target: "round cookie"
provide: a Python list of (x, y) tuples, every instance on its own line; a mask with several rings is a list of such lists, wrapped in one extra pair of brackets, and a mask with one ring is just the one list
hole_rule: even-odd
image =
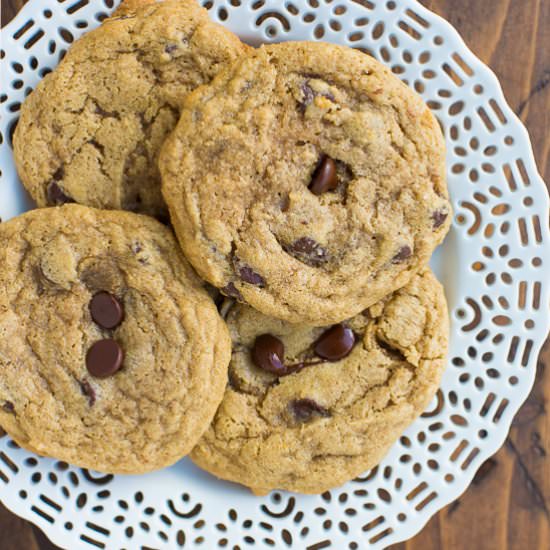
[(168, 466), (187, 454), (208, 426), (222, 398), (226, 384), (230, 350), (229, 334), (213, 303), (183, 256), (171, 232), (152, 218), (124, 212), (102, 211), (76, 205), (36, 210), (0, 225), (0, 424), (16, 442), (27, 449), (81, 466), (109, 473), (141, 473)]
[(379, 463), (390, 447), (403, 431), (425, 408), (436, 391), (444, 367), (448, 341), (448, 321), (446, 304), (442, 288), (431, 272), (426, 270), (414, 276), (408, 285), (345, 323), (327, 329), (293, 325), (263, 315), (247, 306), (239, 305), (230, 310), (227, 319), (233, 341), (233, 354), (229, 369), (229, 383), (223, 400), (210, 427), (191, 454), (193, 461), (216, 476), (246, 485), (259, 495), (275, 488), (305, 493), (319, 493), (348, 481)]
[(187, 97), (180, 121), (161, 151), (160, 162), (163, 190), (173, 223), (185, 254), (201, 276), (215, 286), (264, 313), (292, 322), (321, 326), (349, 318), (404, 284), (425, 264), (448, 230), (451, 210), (445, 183), (444, 142), (437, 122), (423, 101), (373, 58), (354, 50), (324, 43), (307, 42), (265, 46), (238, 60), (231, 68), (224, 71), (209, 85), (198, 89)]
[(128, 210), (148, 214), (167, 221), (167, 210), (161, 195), (157, 161), (161, 144), (177, 122), (182, 99), (192, 89), (211, 80), (221, 67), (235, 59), (247, 49), (231, 32), (210, 21), (208, 14), (195, 0), (169, 0), (159, 3), (148, 0), (129, 0), (97, 29), (88, 33), (74, 44), (58, 67), (43, 79), (22, 105), (21, 116), (14, 137), (14, 153), (19, 174), (26, 188), (40, 207), (75, 202), (99, 208)]

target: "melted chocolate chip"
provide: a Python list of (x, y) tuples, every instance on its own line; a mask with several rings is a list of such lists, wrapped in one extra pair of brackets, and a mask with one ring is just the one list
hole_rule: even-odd
[(239, 266), (239, 276), (243, 281), (256, 286), (263, 287), (265, 286), (265, 281), (262, 276), (255, 272), (248, 266)]
[(316, 365), (321, 364), (325, 362), (324, 360), (316, 360), (314, 361), (304, 361), (293, 364), (287, 365), (286, 364), (284, 368), (285, 370), (282, 376), (291, 374), (302, 370), (307, 367)]
[(287, 374), (283, 363), (284, 359), (284, 345), (282, 341), (276, 337), (270, 334), (264, 334), (257, 337), (254, 343), (251, 354), (254, 364), (260, 368), (274, 374), (281, 375)]
[(11, 414), (15, 414), (15, 409), (14, 404), (10, 401), (5, 401), (2, 406), (2, 409), (7, 413)]
[(48, 204), (53, 206), (62, 205), (67, 203), (71, 203), (75, 202), (71, 197), (64, 193), (64, 192), (61, 188), (56, 181), (51, 181), (47, 188), (47, 198)]
[(107, 288), (121, 292), (125, 286), (124, 281), (124, 276), (119, 267), (112, 258), (93, 258), (88, 261), (84, 260), (82, 263), (81, 280), (93, 294), (100, 292)]
[[(333, 94), (329, 92), (320, 94), (313, 89), (310, 84), (308, 79), (301, 85), (302, 99), (299, 103), (299, 108), (302, 114), (306, 112), (307, 107), (313, 102), (316, 96), (320, 95), (328, 99), (333, 102), (335, 101)], [(310, 75), (311, 78), (315, 79), (320, 78), (320, 75)]]
[(285, 251), (303, 263), (314, 267), (318, 267), (328, 261), (328, 251), (313, 239), (309, 237), (303, 237), (290, 244), (283, 247)]
[(302, 112), (305, 112), (306, 108), (312, 103), (316, 95), (314, 91), (309, 84), (309, 81), (307, 81), (302, 84), (301, 89), (303, 97), (299, 105)]
[(338, 183), (336, 164), (332, 158), (326, 155), (323, 155), (314, 173), (313, 174), (311, 182), (308, 188), (314, 194), (318, 196), (328, 191), (333, 190), (337, 187)]
[(406, 245), (401, 247), (392, 259), (392, 263), (395, 264), (400, 263), (407, 259), (411, 256), (412, 252), (411, 248)]
[(148, 257), (145, 253), (145, 258), (144, 255), (140, 255), (140, 253), (144, 251), (144, 247), (143, 243), (139, 241), (134, 241), (130, 246), (132, 253), (139, 257), (136, 259), (141, 263), (146, 263), (142, 260), (146, 259), (147, 261)]
[(448, 216), (448, 213), (440, 210), (438, 210), (433, 212), (432, 216), (433, 224), (433, 228), (436, 229), (442, 226), (446, 220)]
[(89, 307), (92, 318), (96, 324), (105, 329), (113, 329), (122, 323), (124, 316), (124, 308), (117, 298), (108, 292), (103, 291), (94, 295), (90, 302)]
[(93, 406), (95, 404), (96, 400), (96, 394), (93, 388), (89, 382), (86, 380), (84, 380), (79, 382), (82, 394), (88, 397), (89, 406)]
[(290, 199), (289, 195), (285, 195), (280, 201), (280, 207), (282, 212), (286, 212), (289, 210), (290, 206)]
[(314, 345), (315, 354), (328, 361), (338, 361), (346, 357), (351, 351), (355, 343), (355, 335), (351, 329), (340, 324), (337, 324), (325, 331), (317, 340)]
[(244, 300), (241, 294), (237, 288), (235, 286), (233, 282), (229, 282), (226, 286), (220, 289), (221, 292), (227, 296), (235, 299), (240, 302), (244, 302)]
[(106, 378), (116, 373), (121, 368), (124, 358), (124, 353), (118, 342), (112, 339), (104, 339), (94, 343), (86, 355), (86, 366), (91, 375), (98, 378)]
[(326, 417), (330, 417), (330, 412), (325, 408), (313, 400), (308, 398), (301, 399), (297, 399), (290, 402), (289, 407), (297, 421), (302, 422), (309, 422), (314, 416)]

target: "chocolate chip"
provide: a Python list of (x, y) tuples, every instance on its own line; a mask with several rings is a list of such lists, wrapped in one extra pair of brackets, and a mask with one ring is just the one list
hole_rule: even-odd
[(51, 181), (47, 188), (47, 198), (48, 204), (53, 206), (66, 204), (75, 202), (71, 197), (64, 193), (56, 181)]
[(167, 53), (171, 53), (176, 50), (177, 50), (178, 46), (175, 44), (169, 44), (165, 46), (165, 52)]
[(309, 84), (309, 81), (307, 81), (302, 84), (301, 89), (303, 97), (299, 105), (302, 112), (305, 112), (306, 108), (312, 103), (316, 95), (314, 91)]
[(113, 329), (119, 325), (124, 320), (124, 308), (117, 298), (108, 292), (103, 291), (94, 295), (90, 302), (89, 307), (92, 318), (96, 324), (105, 329)]
[(290, 206), (290, 199), (289, 195), (285, 195), (280, 201), (280, 207), (282, 212), (286, 212), (289, 210)]
[(313, 174), (309, 189), (312, 193), (318, 196), (328, 191), (333, 190), (337, 187), (338, 183), (336, 164), (332, 158), (326, 155), (323, 155), (314, 173)]
[(297, 421), (302, 422), (308, 422), (315, 416), (326, 417), (330, 417), (330, 412), (325, 408), (313, 400), (308, 398), (304, 398), (291, 401), (289, 407)]
[(436, 229), (443, 225), (446, 220), (448, 216), (448, 213), (440, 210), (438, 210), (433, 212), (432, 216), (433, 224), (433, 228)]
[(254, 364), (260, 368), (269, 372), (279, 375), (285, 375), (285, 368), (283, 363), (284, 359), (284, 345), (282, 341), (276, 337), (269, 334), (264, 334), (257, 337), (254, 343), (251, 354)]
[(10, 401), (5, 401), (2, 406), (2, 409), (7, 413), (11, 414), (15, 414), (15, 409), (14, 404)]
[(321, 364), (325, 362), (324, 360), (315, 360), (313, 361), (302, 361), (294, 364), (286, 365), (285, 364), (283, 376), (298, 372), (302, 370), (307, 367), (316, 365)]
[(395, 264), (400, 263), (407, 259), (411, 256), (412, 252), (411, 248), (406, 245), (401, 247), (392, 259), (392, 263)]
[(291, 255), (303, 263), (315, 267), (322, 265), (328, 261), (328, 255), (327, 251), (313, 239), (309, 237), (302, 237), (291, 244), (283, 246), (284, 250)]
[[(299, 109), (304, 114), (307, 108), (314, 100), (316, 96), (320, 95), (328, 99), (333, 102), (335, 101), (333, 94), (329, 92), (320, 94), (313, 89), (310, 84), (308, 79), (301, 85), (302, 99), (299, 103)], [(309, 75), (315, 80), (321, 77), (318, 75)]]
[(108, 257), (95, 257), (81, 261), (81, 270), (80, 279), (93, 294), (100, 292), (107, 288), (120, 292), (125, 287), (124, 276), (119, 266), (116, 262), (114, 258)]
[(337, 324), (325, 331), (317, 340), (314, 345), (314, 353), (320, 357), (329, 361), (337, 361), (349, 355), (355, 343), (355, 335), (351, 329), (340, 324)]
[(124, 359), (124, 352), (118, 343), (112, 339), (104, 339), (94, 343), (86, 355), (86, 366), (91, 375), (98, 378), (105, 378), (110, 376), (117, 372), (121, 367)]
[(255, 272), (248, 266), (239, 266), (239, 273), (240, 277), (243, 281), (256, 286), (263, 287), (265, 286), (265, 281), (262, 276)]
[(241, 294), (237, 288), (235, 286), (233, 282), (229, 282), (226, 286), (220, 289), (221, 292), (227, 296), (235, 299), (240, 302), (244, 302), (244, 300)]
[(88, 401), (90, 406), (94, 405), (96, 401), (96, 394), (93, 388), (90, 383), (86, 380), (84, 380), (79, 382), (82, 394), (88, 397)]

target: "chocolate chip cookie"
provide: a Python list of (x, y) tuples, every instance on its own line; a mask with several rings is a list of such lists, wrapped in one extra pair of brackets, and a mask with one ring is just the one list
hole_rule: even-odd
[(157, 159), (161, 144), (177, 122), (182, 99), (191, 90), (208, 81), (227, 63), (232, 61), (247, 48), (230, 32), (209, 20), (207, 12), (194, 0), (169, 0), (159, 3), (149, 0), (131, 0), (100, 26), (76, 42), (53, 73), (46, 76), (22, 106), (20, 119), (14, 138), (14, 152), (19, 174), (25, 186), (39, 206), (58, 205), (69, 201), (100, 208), (123, 209), (147, 214), (167, 220), (167, 210), (161, 195)]
[(283, 489), (305, 493), (319, 493), (353, 478), (377, 464), (406, 427), (424, 410), (437, 389), (444, 366), (448, 339), (447, 308), (442, 288), (431, 272), (426, 270), (415, 275), (406, 286), (352, 319), (328, 328), (312, 328), (267, 317), (245, 305), (236, 305), (227, 316), (233, 343), (233, 354), (229, 369), (229, 382), (225, 395), (212, 424), (190, 456), (198, 465), (221, 478), (242, 483), (260, 495), (272, 489)]
[(101, 211), (73, 204), (61, 207), (36, 210), (0, 225), (0, 424), (19, 445), (38, 453), (96, 470), (113, 473), (140, 473), (170, 465), (189, 452), (211, 421), (225, 389), (230, 352), (229, 334), (213, 303), (183, 256), (171, 232), (152, 218), (125, 212)]
[(265, 46), (238, 60), (233, 67), (222, 72), (210, 85), (198, 89), (187, 98), (180, 122), (164, 146), (160, 157), (163, 191), (178, 238), (189, 260), (202, 277), (227, 294), (267, 314), (292, 322), (321, 326), (346, 320), (405, 284), (427, 261), (448, 230), (451, 211), (445, 181), (444, 142), (438, 123), (422, 100), (373, 58), (355, 50), (330, 44), (307, 42)]

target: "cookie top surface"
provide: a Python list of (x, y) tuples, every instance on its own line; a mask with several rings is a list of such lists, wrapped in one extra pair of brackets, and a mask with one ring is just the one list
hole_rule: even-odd
[(59, 66), (43, 79), (22, 106), (20, 119), (14, 138), (14, 150), (18, 171), (25, 186), (39, 206), (75, 202), (99, 208), (130, 210), (163, 218), (168, 216), (161, 194), (157, 160), (161, 144), (177, 122), (183, 97), (197, 86), (211, 80), (223, 65), (233, 60), (246, 49), (236, 36), (209, 20), (208, 13), (194, 0), (168, 0), (158, 3), (147, 0), (131, 0), (100, 26), (74, 43)]
[(227, 319), (233, 341), (233, 354), (229, 369), (229, 385), (211, 426), (190, 455), (197, 464), (219, 477), (244, 484), (260, 494), (273, 489), (283, 489), (307, 493), (319, 493), (352, 479), (378, 463), (402, 432), (425, 408), (437, 389), (444, 366), (448, 339), (448, 324), (446, 303), (441, 286), (430, 271), (423, 271), (413, 277), (408, 285), (373, 306), (366, 312), (330, 329), (293, 325), (261, 314), (247, 306), (239, 305), (230, 310)]
[(444, 142), (437, 122), (423, 101), (374, 59), (358, 51), (330, 44), (307, 42), (265, 46), (238, 60), (231, 68), (224, 71), (209, 85), (196, 90), (187, 98), (180, 122), (162, 149), (160, 160), (164, 194), (177, 235), (187, 256), (201, 276), (219, 288), (268, 315), (296, 323), (326, 325), (349, 318), (404, 284), (427, 262), (433, 250), (449, 229), (450, 210), (445, 181)]
[(183, 256), (171, 231), (151, 218), (124, 212), (101, 211), (75, 205), (33, 211), (0, 225), (0, 424), (23, 448), (88, 468), (111, 473), (139, 473), (167, 466), (187, 454), (209, 424), (225, 390), (231, 343), (225, 323)]

